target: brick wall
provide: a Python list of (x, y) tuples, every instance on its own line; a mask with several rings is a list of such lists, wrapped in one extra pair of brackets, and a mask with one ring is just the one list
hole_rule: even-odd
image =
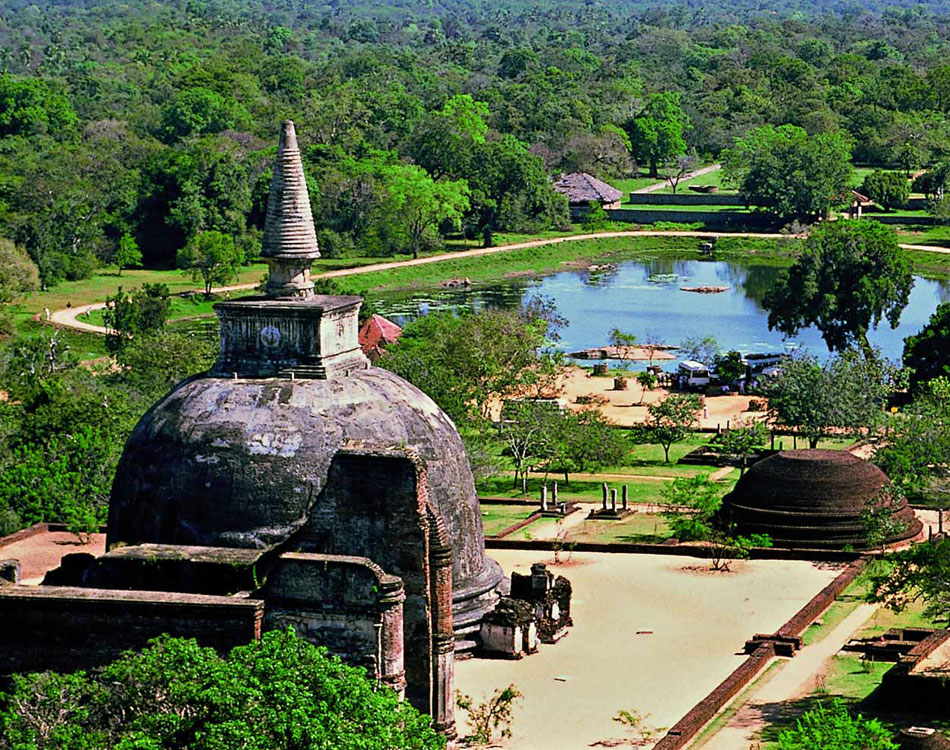
[(43, 587), (0, 587), (0, 674), (41, 670), (67, 671), (98, 666), (114, 660), (122, 651), (144, 647), (149, 639), (167, 633), (174, 636), (195, 637), (200, 644), (224, 651), (259, 638), (263, 611), (263, 601), (227, 597), (45, 586)]

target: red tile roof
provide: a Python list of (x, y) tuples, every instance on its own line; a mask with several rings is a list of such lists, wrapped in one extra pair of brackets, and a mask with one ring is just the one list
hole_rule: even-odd
[(387, 346), (397, 341), (403, 330), (396, 324), (375, 313), (363, 323), (358, 335), (359, 343), (364, 354), (374, 361), (383, 354)]

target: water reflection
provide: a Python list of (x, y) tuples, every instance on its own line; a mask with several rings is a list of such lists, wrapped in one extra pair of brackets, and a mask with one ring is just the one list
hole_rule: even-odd
[[(378, 311), (401, 326), (427, 312), (491, 307), (512, 308), (538, 293), (552, 298), (568, 324), (562, 332), (561, 348), (568, 352), (604, 345), (614, 326), (635, 334), (641, 342), (678, 344), (688, 337), (714, 336), (722, 349), (736, 349), (742, 352), (779, 352), (801, 347), (822, 358), (829, 355), (817, 329), (806, 329), (790, 340), (767, 328), (767, 314), (762, 307), (762, 299), (781, 271), (772, 266), (716, 261), (684, 260), (656, 258), (646, 261), (631, 261), (593, 270), (575, 269), (541, 277), (520, 277), (489, 285), (386, 295), (377, 298)], [(939, 302), (950, 301), (950, 282), (917, 278), (898, 329), (892, 331), (886, 321), (868, 337), (889, 358), (900, 359), (904, 338), (922, 329)], [(680, 286), (730, 286), (727, 291), (717, 294), (700, 294), (681, 291)], [(189, 323), (194, 328), (216, 327), (216, 321)]]
[[(572, 351), (603, 345), (614, 326), (636, 334), (640, 340), (677, 344), (689, 337), (713, 336), (723, 349), (770, 352), (804, 348), (822, 358), (829, 354), (817, 330), (807, 328), (791, 339), (769, 329), (761, 301), (782, 270), (773, 266), (727, 262), (657, 258), (646, 261), (623, 262), (610, 269), (573, 270), (533, 279), (520, 278), (492, 285), (381, 299), (379, 303), (380, 312), (402, 325), (418, 315), (420, 303), (425, 302), (429, 309), (452, 310), (490, 306), (512, 307), (534, 294), (550, 296), (569, 323), (562, 334), (561, 348)], [(938, 303), (948, 297), (949, 284), (918, 278), (897, 330), (892, 330), (886, 322), (868, 338), (890, 358), (900, 358), (904, 337), (921, 329)], [(700, 294), (681, 291), (680, 286), (730, 286), (729, 290), (718, 294)]]

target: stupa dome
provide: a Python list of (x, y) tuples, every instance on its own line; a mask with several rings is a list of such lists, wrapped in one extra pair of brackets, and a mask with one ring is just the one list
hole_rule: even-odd
[[(471, 632), (496, 602), (503, 574), (497, 563), (486, 556), (480, 510), (464, 446), (451, 419), (419, 389), (384, 369), (372, 367), (360, 350), (357, 334), (359, 297), (313, 295), (308, 265), (318, 252), (292, 123), (285, 123), (277, 158), (265, 239), (265, 256), (272, 269), (266, 295), (219, 303), (214, 307), (221, 322), (222, 350), (211, 371), (183, 382), (148, 411), (133, 430), (118, 466), (110, 503), (107, 545), (152, 543), (365, 555), (405, 578), (410, 592), (422, 585), (415, 580), (420, 574), (401, 545), (417, 528), (407, 515), (419, 513), (419, 507), (405, 507), (406, 518), (383, 529), (368, 522), (373, 506), (419, 491), (419, 503), (434, 506), (452, 553), (452, 608), (455, 633)], [(412, 477), (389, 467), (385, 456), (396, 451), (418, 468)], [(326, 507), (338, 514), (329, 520)]]
[[(889, 484), (887, 476), (876, 466), (848, 452), (823, 450), (795, 450), (780, 452), (753, 465), (723, 500), (721, 516), (726, 523), (734, 525), (738, 534), (769, 534), (775, 547), (840, 548), (848, 546), (861, 548), (866, 546), (866, 533), (861, 518), (868, 501), (878, 497)], [(892, 501), (892, 516), (903, 523), (904, 529), (887, 540), (888, 544), (917, 536), (922, 525), (904, 499)]]

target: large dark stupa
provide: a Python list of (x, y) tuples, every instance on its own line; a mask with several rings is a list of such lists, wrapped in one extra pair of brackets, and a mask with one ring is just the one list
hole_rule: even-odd
[[(357, 343), (359, 297), (314, 295), (309, 266), (319, 254), (293, 122), (283, 124), (268, 206), (262, 253), (271, 270), (264, 295), (217, 304), (223, 344), (213, 369), (182, 382), (145, 414), (128, 440), (112, 488), (105, 555), (71, 554), (37, 586), (0, 585), (0, 675), (26, 671), (90, 669), (165, 632), (223, 650), (258, 639), (268, 629), (292, 627), (301, 637), (367, 669), (372, 679), (397, 691), (432, 716), (433, 725), (451, 739), (455, 734), (453, 674), (456, 645), (473, 650), (507, 583), (498, 564), (486, 556), (480, 511), (465, 450), (454, 424), (432, 400), (408, 382), (369, 363)], [(566, 598), (558, 608), (570, 613)]]
[[(499, 565), (485, 555), (481, 516), (465, 451), (454, 424), (431, 399), (408, 382), (383, 369), (372, 367), (358, 346), (358, 297), (314, 295), (309, 266), (319, 254), (293, 123), (284, 124), (264, 229), (262, 255), (271, 269), (265, 295), (216, 304), (223, 349), (211, 372), (181, 384), (147, 413), (131, 435), (117, 470), (108, 519), (108, 546), (153, 543), (270, 549), (279, 546), (324, 553), (365, 555), (380, 562), (373, 549), (400, 545), (396, 529), (366, 527), (359, 514), (386, 494), (385, 460), (346, 458), (359, 445), (370, 451), (397, 449), (413, 454), (425, 467), (427, 500), (438, 512), (453, 553), (453, 624), (462, 646), (494, 604), (503, 575)], [(330, 512), (338, 485), (346, 485), (350, 507)], [(394, 552), (383, 555), (387, 570), (402, 571)]]
[[(724, 523), (732, 525), (738, 534), (768, 534), (776, 547), (841, 549), (847, 547), (859, 549), (867, 546), (865, 526), (861, 519), (868, 502), (880, 497), (890, 483), (886, 475), (874, 465), (848, 452), (820, 450), (797, 450), (780, 452), (753, 465), (724, 499), (720, 517)], [(912, 538), (921, 532), (922, 525), (904, 499), (890, 500), (892, 517), (903, 528), (885, 541), (891, 544)]]

